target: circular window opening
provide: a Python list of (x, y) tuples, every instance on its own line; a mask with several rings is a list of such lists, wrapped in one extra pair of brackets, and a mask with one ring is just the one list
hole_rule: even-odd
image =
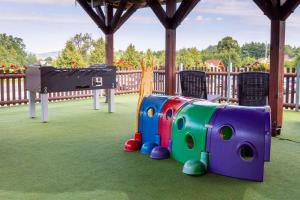
[(194, 145), (194, 141), (193, 137), (189, 134), (187, 134), (185, 138), (185, 143), (186, 141), (187, 146), (189, 149), (193, 149)]
[(179, 118), (177, 122), (177, 126), (178, 130), (182, 130), (184, 126), (185, 122), (184, 118)]
[(167, 119), (173, 118), (172, 117), (173, 114), (171, 109), (169, 109), (166, 114)]
[(147, 111), (147, 116), (151, 118), (153, 117), (155, 112), (153, 108), (150, 107)]
[(241, 146), (240, 149), (240, 155), (242, 158), (243, 159), (249, 161), (253, 159), (254, 155), (253, 149), (249, 146), (249, 145), (245, 144)]
[(228, 140), (232, 137), (233, 133), (233, 132), (232, 128), (228, 126), (225, 126), (221, 128), (219, 134), (220, 132), (220, 137), (224, 140)]

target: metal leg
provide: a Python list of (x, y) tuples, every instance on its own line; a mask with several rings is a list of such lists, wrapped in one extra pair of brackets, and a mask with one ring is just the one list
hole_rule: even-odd
[(100, 108), (99, 101), (100, 89), (96, 89), (98, 90), (93, 90), (93, 108), (94, 110), (98, 110)]
[(42, 122), (48, 122), (48, 94), (46, 93), (44, 94), (40, 94), (41, 102), (41, 118)]
[(31, 118), (35, 118), (36, 116), (35, 102), (36, 98), (36, 92), (34, 92), (28, 91), (29, 103), (29, 117)]
[(115, 90), (113, 89), (109, 89), (107, 94), (108, 100), (108, 112), (112, 113), (115, 112), (115, 103), (114, 98)]

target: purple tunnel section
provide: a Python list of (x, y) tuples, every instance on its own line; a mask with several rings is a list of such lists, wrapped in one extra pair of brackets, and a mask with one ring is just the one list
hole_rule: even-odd
[(208, 131), (207, 150), (209, 153), (209, 163), (208, 170), (215, 173), (226, 176), (257, 181), (263, 181), (264, 173), (264, 162), (270, 160), (271, 135), (270, 128), (271, 127), (270, 120), (270, 111), (264, 107), (251, 107), (231, 106), (227, 106), (223, 108), (218, 108), (211, 120), (210, 125), (211, 125)]

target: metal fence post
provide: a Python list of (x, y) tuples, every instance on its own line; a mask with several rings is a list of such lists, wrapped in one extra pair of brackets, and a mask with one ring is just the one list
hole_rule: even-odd
[(226, 94), (227, 98), (227, 102), (229, 103), (230, 102), (231, 86), (231, 79), (232, 65), (233, 65), (232, 62), (230, 62), (228, 67), (227, 68), (227, 96)]
[(296, 111), (299, 111), (300, 97), (300, 61), (299, 61), (297, 66), (296, 79)]

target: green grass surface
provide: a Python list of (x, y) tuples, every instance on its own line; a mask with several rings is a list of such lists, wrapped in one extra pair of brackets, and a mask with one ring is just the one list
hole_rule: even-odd
[[(0, 109), (0, 200), (26, 200), (30, 199), (37, 200), (43, 199), (54, 200), (130, 199), (193, 199), (300, 199), (300, 144), (275, 138), (272, 142), (271, 162), (265, 164), (265, 181), (261, 183), (246, 181), (210, 174), (200, 177), (190, 177), (181, 173), (182, 165), (173, 160), (155, 161), (138, 153), (126, 153), (122, 151), (123, 142), (132, 136), (134, 128), (134, 115), (137, 96), (118, 96), (116, 100), (117, 104), (117, 112), (113, 114), (106, 113), (106, 105), (98, 111), (91, 110), (91, 100), (82, 100), (65, 102), (49, 103), (49, 116), (50, 122), (45, 124), (39, 122), (39, 118), (29, 119), (27, 115), (27, 106), (22, 106)], [(281, 137), (300, 140), (300, 113), (286, 111), (284, 116), (285, 126)]]

